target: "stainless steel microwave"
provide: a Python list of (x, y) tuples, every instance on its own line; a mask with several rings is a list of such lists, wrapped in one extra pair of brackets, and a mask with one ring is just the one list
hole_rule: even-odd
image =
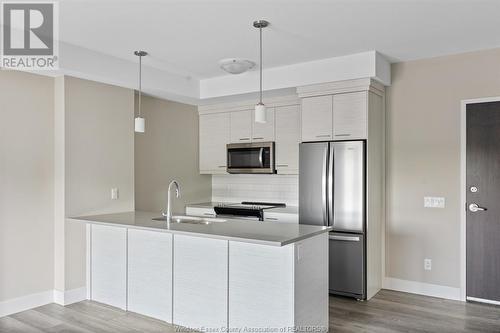
[(227, 172), (235, 174), (271, 174), (275, 173), (275, 142), (259, 142), (257, 143), (249, 143), (227, 144)]

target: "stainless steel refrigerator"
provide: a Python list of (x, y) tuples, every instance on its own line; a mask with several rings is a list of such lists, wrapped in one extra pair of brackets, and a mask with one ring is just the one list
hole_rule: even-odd
[(353, 297), (359, 299), (366, 299), (366, 248), (365, 244), (366, 220), (366, 184), (365, 141), (339, 141), (331, 142), (301, 143), (299, 151), (299, 220), (301, 224), (332, 226), (333, 230), (329, 235), (329, 289), (330, 293)]

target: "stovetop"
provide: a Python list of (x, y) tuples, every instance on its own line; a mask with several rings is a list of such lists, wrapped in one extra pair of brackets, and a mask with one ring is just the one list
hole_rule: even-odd
[(244, 202), (232, 204), (220, 204), (213, 208), (217, 215), (222, 215), (229, 216), (229, 215), (241, 217), (252, 217), (263, 221), (263, 211), (266, 209), (270, 209), (280, 207), (286, 207), (286, 205), (282, 203), (250, 202), (244, 201)]
[(226, 204), (222, 203), (217, 205), (217, 207), (229, 208), (242, 209), (257, 210), (270, 209), (280, 207), (286, 207), (286, 204), (282, 203), (277, 203), (257, 202), (253, 202), (243, 201), (245, 202), (237, 203)]

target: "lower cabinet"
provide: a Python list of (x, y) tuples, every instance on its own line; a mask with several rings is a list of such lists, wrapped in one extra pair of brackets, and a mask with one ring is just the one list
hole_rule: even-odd
[(264, 213), (264, 221), (270, 222), (291, 223), (297, 224), (299, 223), (298, 214), (283, 213), (265, 212)]
[(229, 241), (229, 321), (230, 329), (234, 328), (247, 327), (260, 330), (267, 327), (272, 328), (291, 328), (294, 324), (294, 246), (274, 247)]
[(127, 306), (127, 228), (112, 227), (101, 225), (92, 225), (91, 234), (91, 279), (90, 283), (91, 289), (91, 299), (95, 301), (117, 307), (125, 310)]
[(154, 231), (97, 225), (91, 225), (90, 255), (90, 294), (92, 300), (189, 328), (206, 331), (218, 329), (262, 331), (266, 328), (288, 332), (297, 327), (328, 327), (328, 234), (323, 234), (281, 247), (176, 234)]
[(227, 327), (227, 306), (228, 260), (228, 241), (215, 239), (178, 235), (174, 235), (174, 271), (173, 320), (174, 324), (197, 329), (204, 327), (218, 328)]
[(172, 234), (159, 232), (135, 229), (128, 229), (128, 310), (168, 322), (172, 322)]

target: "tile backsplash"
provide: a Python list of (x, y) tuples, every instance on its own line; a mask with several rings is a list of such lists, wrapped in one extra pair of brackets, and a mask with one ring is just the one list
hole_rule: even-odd
[(291, 206), (298, 206), (298, 175), (236, 175), (212, 175), (212, 201), (233, 202), (249, 201), (272, 202), (281, 202)]

